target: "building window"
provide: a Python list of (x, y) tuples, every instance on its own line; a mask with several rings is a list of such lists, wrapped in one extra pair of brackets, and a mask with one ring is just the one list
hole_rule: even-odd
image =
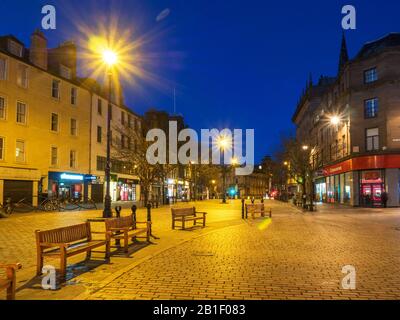
[(25, 162), (26, 155), (25, 152), (25, 141), (21, 140), (16, 140), (16, 161), (21, 163)]
[(365, 100), (364, 105), (364, 112), (365, 118), (373, 118), (377, 117), (378, 113), (378, 99), (376, 98), (373, 99)]
[(97, 108), (98, 114), (101, 115), (102, 115), (102, 100), (100, 99), (98, 99)]
[(51, 116), (51, 131), (56, 132), (60, 131), (59, 130), (59, 121), (58, 114), (52, 113)]
[(75, 150), (71, 150), (70, 153), (70, 168), (74, 169), (75, 167), (76, 169), (76, 152)]
[(72, 89), (71, 87), (71, 104), (73, 105), (77, 105), (77, 99), (78, 89), (73, 87)]
[(125, 149), (126, 147), (126, 142), (125, 144), (126, 138), (124, 135), (121, 135), (121, 149)]
[(376, 68), (371, 68), (371, 69), (364, 71), (364, 82), (365, 84), (374, 82), (378, 80), (378, 76)]
[(71, 79), (71, 69), (63, 65), (60, 65), (60, 73), (61, 77), (68, 79)]
[(379, 128), (371, 128), (366, 130), (366, 150), (369, 151), (374, 151), (379, 150)]
[(19, 102), (17, 102), (16, 118), (16, 122), (22, 124), (26, 124), (27, 116), (27, 108), (26, 104)]
[(7, 60), (3, 58), (0, 58), (0, 80), (6, 80), (7, 78)]
[(4, 98), (0, 96), (0, 120), (5, 120), (6, 118), (6, 109), (5, 100)]
[(8, 42), (8, 51), (12, 54), (19, 57), (22, 57), (23, 47), (22, 45), (17, 43), (17, 42), (10, 40)]
[(72, 136), (77, 136), (77, 120), (75, 119), (71, 119), (70, 126), (70, 132)]
[(56, 99), (60, 99), (60, 81), (58, 80), (53, 80), (52, 83), (52, 97)]
[(51, 150), (51, 165), (53, 166), (57, 166), (58, 162), (58, 148), (56, 147), (52, 147)]
[(98, 126), (97, 129), (97, 141), (98, 143), (102, 143), (102, 127)]
[(106, 159), (105, 157), (97, 156), (97, 171), (105, 171), (106, 165)]
[(125, 125), (125, 112), (123, 111), (121, 111), (121, 124), (124, 125)]
[(17, 74), (17, 83), (20, 87), (25, 88), (29, 87), (28, 86), (28, 67), (24, 65), (20, 64), (18, 65)]
[(5, 142), (4, 143), (5, 139), (2, 137), (0, 137), (0, 161), (4, 160), (4, 156)]

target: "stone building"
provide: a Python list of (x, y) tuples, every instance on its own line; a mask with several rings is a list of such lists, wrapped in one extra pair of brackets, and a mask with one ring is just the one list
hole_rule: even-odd
[(344, 35), (342, 43), (337, 77), (321, 77), (317, 84), (309, 83), (298, 105), (292, 120), (297, 125), (297, 138), (312, 150), (312, 163), (316, 170), (314, 179), (315, 195), (317, 201), (345, 204), (356, 206), (381, 206), (384, 192), (388, 197), (388, 206), (399, 206), (400, 127), (400, 33), (391, 33), (380, 39), (365, 44), (353, 59), (349, 58)]
[[(26, 48), (24, 44), (12, 35), (0, 37), (0, 203), (10, 196), (14, 202), (24, 199), (36, 206), (39, 202), (39, 196), (86, 198), (94, 197), (97, 202), (103, 202), (104, 186), (104, 169), (102, 165), (105, 156), (106, 124), (108, 101), (105, 90), (95, 83), (77, 77), (77, 50), (73, 42), (66, 42), (55, 48), (48, 48), (45, 36), (38, 30), (31, 35), (31, 48)], [(139, 183), (132, 173), (124, 172), (123, 165), (119, 166), (114, 161), (113, 174), (115, 181), (114, 200), (134, 200), (139, 198), (140, 188), (135, 188)], [(141, 118), (124, 105), (120, 98), (112, 102), (113, 126), (123, 122), (127, 124), (141, 126)]]

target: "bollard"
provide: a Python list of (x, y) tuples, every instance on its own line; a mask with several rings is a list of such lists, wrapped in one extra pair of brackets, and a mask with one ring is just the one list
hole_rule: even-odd
[(121, 206), (117, 206), (116, 208), (115, 206), (116, 216), (118, 218), (122, 217), (121, 216), (122, 207)]
[(242, 198), (241, 203), (242, 201), (242, 219), (246, 218), (245, 217), (245, 199)]
[(272, 218), (272, 209), (270, 207), (269, 217)]
[(131, 208), (132, 214), (132, 218), (134, 229), (136, 229), (137, 213), (137, 206), (135, 205), (134, 204)]
[(261, 198), (261, 202), (263, 205), (264, 201), (264, 198)]
[[(122, 207), (121, 206), (117, 206), (116, 208), (115, 206), (116, 216), (118, 218), (122, 217), (121, 216)], [(120, 246), (120, 239), (116, 239), (115, 241), (115, 245), (118, 246)], [(118, 234), (118, 235), (122, 233), (119, 231), (117, 231), (116, 234)]]

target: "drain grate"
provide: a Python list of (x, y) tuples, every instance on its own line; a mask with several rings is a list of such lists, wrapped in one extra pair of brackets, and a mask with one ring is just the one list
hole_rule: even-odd
[(195, 251), (191, 254), (194, 256), (214, 256), (214, 253), (213, 252), (205, 251)]

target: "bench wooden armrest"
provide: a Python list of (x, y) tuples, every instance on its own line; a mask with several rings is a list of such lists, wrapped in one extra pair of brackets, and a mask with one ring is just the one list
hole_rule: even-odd
[(44, 247), (61, 247), (66, 246), (69, 244), (63, 243), (51, 243), (43, 242), (39, 244), (41, 245), (39, 246)]
[(21, 269), (22, 267), (23, 266), (19, 263), (14, 263), (16, 264), (0, 264), (0, 268), (10, 269), (17, 270)]
[(197, 211), (194, 213), (199, 214), (197, 213), (205, 215), (208, 213), (206, 212), (199, 212)]
[(153, 222), (147, 221), (143, 221), (141, 222), (139, 221), (134, 222), (137, 224), (146, 224), (151, 225), (152, 223)]
[(130, 227), (120, 227), (116, 228), (109, 228), (109, 231), (128, 231), (132, 228)]

